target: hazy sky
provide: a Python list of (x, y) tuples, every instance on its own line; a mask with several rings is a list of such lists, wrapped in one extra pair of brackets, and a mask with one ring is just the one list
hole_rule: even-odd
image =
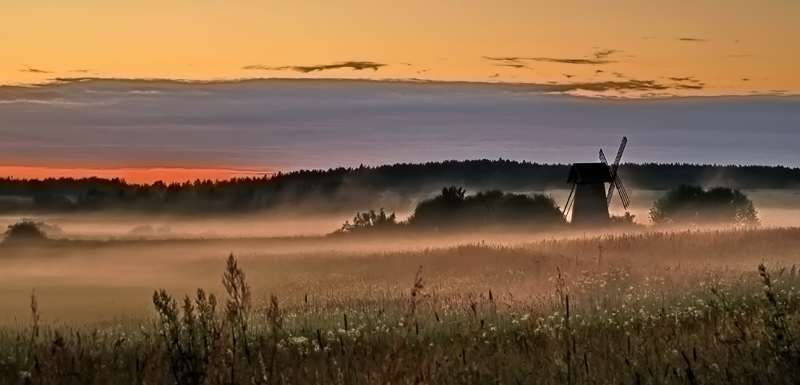
[[(630, 137), (629, 161), (783, 164), (800, 167), (800, 69), (800, 1), (768, 0), (643, 1), (639, 0), (503, 1), (279, 1), (247, 0), (232, 2), (207, 1), (0, 0), (0, 174), (24, 177), (67, 175), (125, 176), (136, 180), (213, 178), (281, 170), (450, 159), (507, 158), (545, 162), (595, 161), (599, 146), (612, 153), (623, 134)], [(650, 100), (608, 100), (619, 97)], [(278, 80), (274, 78), (339, 80)]]
[[(691, 97), (660, 99), (612, 100), (546, 93), (541, 87), (469, 83), (429, 83), (303, 80), (260, 80), (236, 83), (192, 84), (170, 82), (86, 81), (36, 88), (0, 88), (0, 167), (0, 174), (40, 175), (42, 168), (153, 168), (170, 167), (210, 169), (209, 177), (239, 173), (261, 173), (302, 168), (322, 168), (452, 159), (499, 158), (562, 163), (596, 161), (600, 146), (613, 155), (623, 134), (631, 140), (624, 160), (639, 162), (679, 162), (800, 165), (800, 97)], [(177, 175), (158, 177), (188, 179), (183, 169)], [(127, 173), (129, 178), (154, 177)]]

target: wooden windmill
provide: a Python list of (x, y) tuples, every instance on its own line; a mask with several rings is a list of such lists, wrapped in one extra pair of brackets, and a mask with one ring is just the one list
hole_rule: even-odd
[[(603, 225), (610, 220), (608, 208), (611, 202), (616, 189), (625, 209), (630, 205), (630, 200), (617, 172), (628, 139), (624, 136), (613, 165), (609, 165), (601, 148), (599, 152), (600, 163), (576, 163), (572, 165), (567, 182), (574, 183), (563, 212), (565, 218), (572, 212), (571, 224), (579, 226), (586, 225), (590, 226)], [(608, 189), (604, 188), (606, 183), (610, 184)]]

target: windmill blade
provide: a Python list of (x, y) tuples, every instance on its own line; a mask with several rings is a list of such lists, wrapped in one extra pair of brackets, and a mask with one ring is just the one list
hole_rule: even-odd
[(608, 191), (607, 194), (607, 205), (611, 206), (610, 205), (612, 200), (615, 187), (615, 182), (616, 178), (615, 177), (609, 185)]
[(612, 166), (612, 177), (616, 176), (616, 173), (618, 168), (625, 148), (627, 144), (627, 137), (623, 137), (622, 141), (621, 143), (617, 154), (613, 165)]
[(576, 188), (576, 184), (573, 184), (571, 191), (569, 195), (562, 214), (565, 220), (567, 218), (569, 211), (571, 208), (571, 206), (574, 202), (573, 196)]
[[(613, 172), (611, 173), (612, 177), (612, 182), (610, 183), (609, 188), (607, 194), (607, 205), (610, 205), (611, 201), (613, 197), (614, 186), (613, 179)], [(602, 149), (600, 149), (599, 152), (599, 157), (602, 163), (604, 163), (607, 167), (611, 168), (608, 164), (607, 160)]]
[(614, 178), (614, 182), (611, 186), (616, 185), (620, 198), (624, 208), (627, 209), (630, 204), (630, 200), (622, 182), (618, 175)]

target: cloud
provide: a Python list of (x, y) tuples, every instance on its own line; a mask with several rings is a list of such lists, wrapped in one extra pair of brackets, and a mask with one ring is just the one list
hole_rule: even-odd
[(330, 70), (346, 68), (350, 68), (354, 70), (358, 70), (371, 69), (376, 71), (381, 67), (386, 66), (386, 64), (364, 61), (345, 61), (347, 62), (342, 62), (324, 65), (306, 66), (283, 66), (273, 67), (261, 65), (249, 65), (241, 68), (249, 70), (289, 70), (298, 72), (307, 73), (318, 71)]
[(684, 82), (688, 81), (689, 82), (698, 83), (699, 81), (692, 76), (688, 76), (690, 77), (669, 77), (666, 79), (672, 80), (678, 82)]
[(509, 63), (505, 64), (495, 64), (495, 66), (510, 67), (520, 69), (522, 68), (529, 69), (531, 68), (525, 65), (526, 64), (516, 63)]
[(18, 70), (21, 72), (38, 73), (43, 74), (48, 73), (52, 73), (52, 71), (48, 71), (34, 68), (31, 67), (26, 65), (26, 69), (22, 69)]
[(568, 64), (591, 65), (595, 65), (613, 63), (613, 61), (603, 60), (578, 59), (549, 58), (542, 57), (537, 58), (530, 58), (529, 60), (545, 62), (550, 62)]
[(570, 92), (579, 91), (601, 92), (616, 91), (622, 93), (629, 91), (666, 91), (672, 89), (702, 89), (702, 85), (670, 84), (662, 84), (652, 80), (642, 80), (630, 79), (632, 80), (620, 81), (586, 82), (547, 85), (550, 92)]
[[(572, 93), (578, 91), (605, 93), (615, 91), (621, 94), (629, 92), (668, 92), (672, 90), (697, 90), (704, 89), (705, 83), (696, 81), (692, 83), (662, 82), (655, 80), (643, 80), (624, 78), (618, 80), (598, 81), (582, 81), (572, 77), (575, 82), (511, 83), (452, 82), (420, 79), (371, 80), (366, 79), (354, 80), (276, 79), (249, 79), (202, 81), (174, 79), (134, 79), (78, 77), (74, 78), (58, 78), (50, 85), (43, 84), (34, 88), (24, 87), (0, 86), (0, 100), (26, 99), (33, 99), (31, 92), (37, 91), (35, 99), (53, 101), (57, 104), (61, 104), (65, 101), (76, 102), (97, 102), (101, 100), (59, 100), (62, 96), (58, 93), (50, 95), (56, 89), (82, 89), (89, 86), (94, 92), (80, 92), (85, 97), (101, 96), (104, 103), (108, 101), (106, 93), (113, 91), (118, 87), (124, 87), (127, 94), (136, 94), (147, 93), (149, 97), (166, 97), (176, 90), (182, 89), (185, 94), (190, 90), (189, 86), (203, 87), (191, 89), (195, 92), (200, 92), (206, 97), (214, 93), (244, 84), (272, 84), (277, 85), (294, 84), (298, 85), (309, 84), (324, 84), (333, 88), (347, 87), (354, 84), (360, 84), (391, 87), (395, 85), (426, 84), (456, 88), (461, 86), (478, 87), (500, 87), (508, 91), (528, 93)], [(133, 85), (147, 86), (130, 90)], [(138, 97), (124, 100), (142, 100)], [(612, 73), (620, 78), (624, 74)], [(165, 91), (159, 94), (151, 90)], [(14, 101), (14, 103), (24, 103), (28, 101)]]
[(595, 52), (594, 54), (593, 54), (595, 58), (599, 59), (603, 59), (607, 57), (612, 54), (620, 52), (620, 51), (612, 49), (606, 49)]
[(704, 88), (703, 84), (691, 85), (693, 84), (684, 84), (676, 83), (678, 84), (673, 84), (673, 88), (678, 89), (684, 89), (701, 90)]
[(708, 42), (708, 40), (699, 38), (696, 38), (684, 37), (678, 39), (679, 41), (696, 42)]
[[(20, 164), (82, 165), (108, 168), (182, 165), (243, 169), (294, 169), (450, 159), (499, 157), (552, 162), (572, 162), (590, 146), (606, 139), (616, 145), (618, 132), (639, 137), (642, 159), (649, 161), (684, 160), (722, 162), (767, 162), (800, 164), (796, 158), (798, 141), (787, 135), (800, 121), (800, 99), (678, 98), (668, 101), (619, 102), (560, 95), (565, 92), (589, 97), (594, 92), (581, 90), (608, 91), (607, 96), (623, 91), (659, 98), (687, 90), (677, 90), (670, 80), (643, 81), (609, 78), (618, 82), (586, 82), (571, 84), (541, 84), (292, 79), (250, 79), (237, 82), (223, 81), (193, 84), (166, 80), (111, 80), (79, 81), (35, 87), (0, 87), (0, 99), (27, 99), (98, 103), (76, 108), (36, 105), (36, 110), (12, 103), (0, 105), (0, 120), (4, 122), (3, 137), (17, 140), (12, 144), (6, 139), (0, 145), (5, 165)], [(743, 150), (757, 139), (768, 150), (769, 159)], [(125, 93), (143, 90), (164, 90), (151, 98), (125, 97)], [(684, 136), (674, 134), (675, 127), (703, 127), (693, 131), (689, 147)], [(99, 104), (114, 98), (114, 108)], [(612, 126), (616, 133), (592, 128)], [(561, 141), (568, 144), (567, 149), (553, 144)], [(697, 151), (700, 144), (709, 151)], [(120, 94), (110, 97), (109, 90)], [(754, 137), (754, 130), (764, 134)]]
[[(489, 60), (497, 61), (516, 62), (529, 61), (550, 62), (566, 64), (591, 65), (596, 65), (614, 63), (614, 61), (604, 60), (580, 59), (551, 58), (545, 57), (491, 57), (485, 56), (482, 58)], [(600, 51), (601, 54), (607, 51)]]
[(518, 61), (527, 60), (527, 58), (521, 57), (495, 57), (483, 56), (483, 58), (487, 60), (498, 61)]
[(8, 100), (0, 99), (0, 105), (9, 104), (38, 104), (42, 105), (63, 106), (87, 106), (93, 104), (66, 100), (60, 99), (52, 100), (30, 99), (10, 99)]

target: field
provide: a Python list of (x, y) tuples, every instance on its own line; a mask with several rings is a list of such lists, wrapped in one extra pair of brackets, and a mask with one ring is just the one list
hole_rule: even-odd
[(624, 234), (545, 234), (537, 236), (504, 232), (400, 238), (309, 237), (303, 238), (132, 241), (64, 241), (36, 247), (2, 247), (0, 265), (0, 300), (4, 316), (0, 344), (1, 383), (176, 383), (199, 384), (248, 383), (612, 383), (635, 384), (660, 383), (795, 383), (800, 377), (800, 323), (796, 320), (800, 309), (800, 228), (766, 228), (754, 229), (647, 231)]

